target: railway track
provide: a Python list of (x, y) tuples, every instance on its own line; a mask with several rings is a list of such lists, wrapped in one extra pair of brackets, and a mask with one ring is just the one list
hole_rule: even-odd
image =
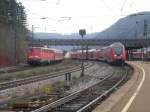
[[(69, 72), (70, 73), (74, 72), (79, 71), (81, 70), (80, 66), (75, 66), (77, 67), (69, 68), (69, 69), (58, 72), (51, 73), (43, 75), (29, 77), (25, 78), (12, 81), (11, 81), (0, 83), (0, 91), (15, 87), (31, 83), (39, 81), (45, 80), (49, 78), (52, 78), (64, 75), (66, 75), (64, 74)], [(93, 66), (94, 63), (92, 63), (86, 62), (85, 64), (85, 68), (89, 68), (89, 67)]]
[(29, 69), (33, 68), (29, 65), (27, 64), (21, 64), (23, 65), (12, 66), (8, 67), (0, 68), (0, 74), (3, 73), (10, 73), (18, 71), (20, 71)]
[(54, 102), (44, 106), (38, 109), (31, 111), (34, 112), (80, 112), (89, 111), (94, 107), (96, 103), (101, 101), (109, 95), (112, 91), (116, 90), (117, 87), (125, 82), (130, 78), (132, 70), (131, 69), (129, 66), (125, 66), (121, 68), (120, 67), (116, 67), (114, 72), (111, 73), (113, 74), (108, 75), (94, 84), (87, 87), (74, 93), (69, 95), (69, 96), (64, 97)]
[[(0, 68), (0, 74), (7, 73), (11, 73), (21, 71), (23, 71), (35, 68), (36, 67), (28, 64), (18, 64), (20, 65), (6, 67)], [(42, 67), (44, 66), (35, 66), (38, 68)], [(79, 62), (75, 63), (73, 64), (78, 64)], [(62, 63), (64, 63), (63, 61)], [(49, 66), (48, 64), (47, 66)]]

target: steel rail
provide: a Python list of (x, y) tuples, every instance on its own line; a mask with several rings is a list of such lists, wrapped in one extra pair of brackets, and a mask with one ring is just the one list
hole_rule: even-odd
[(23, 64), (23, 65), (12, 66), (0, 68), (0, 74), (3, 73), (10, 73), (12, 70), (13, 72), (16, 71), (25, 70), (33, 67), (31, 67), (31, 66), (27, 64)]
[[(34, 68), (34, 66), (27, 64), (22, 64), (14, 66), (0, 68), (0, 74), (3, 73), (12, 73), (18, 71), (22, 71), (32, 69)], [(61, 65), (63, 63), (62, 61)], [(75, 64), (77, 64), (76, 62)], [(41, 65), (40, 67), (42, 67)]]
[[(98, 85), (102, 83), (113, 76), (113, 72), (112, 74), (106, 77), (99, 82), (96, 83), (96, 84), (89, 86), (91, 87), (86, 87), (85, 89), (81, 90), (78, 91), (70, 95), (60, 99), (54, 102), (44, 106), (38, 109), (31, 111), (34, 112), (46, 112), (61, 105), (73, 100), (74, 99), (78, 98), (79, 96), (80, 95), (87, 90), (94, 87), (94, 86)], [(126, 78), (128, 74), (128, 73), (129, 72), (125, 71), (126, 72), (124, 76), (124, 74), (122, 74), (121, 79), (119, 78), (120, 80), (115, 83), (115, 85), (114, 83), (112, 87), (107, 90), (103, 93), (99, 94), (101, 95), (97, 97), (89, 103), (84, 106), (77, 110), (77, 112), (81, 112), (86, 110), (97, 102), (103, 98), (103, 96), (106, 96), (122, 83)]]
[[(44, 75), (36, 76), (29, 77), (25, 78), (12, 81), (8, 81), (6, 82), (0, 83), (0, 91), (11, 88), (27, 84), (40, 81), (45, 80), (49, 78), (52, 78), (61, 76), (66, 75), (64, 74), (69, 72), (72, 73), (78, 71), (82, 70), (81, 69), (80, 66), (79, 66), (66, 70), (58, 72), (56, 72)], [(94, 63), (88, 64), (90, 63), (87, 63), (85, 68), (87, 68), (91, 67)]]
[(109, 94), (119, 86), (124, 80), (127, 76), (128, 74), (127, 70), (125, 76), (124, 74), (120, 81), (117, 82), (113, 87), (106, 91), (98, 97), (83, 107), (76, 112), (82, 112), (87, 110), (92, 106), (102, 99), (103, 97), (108, 95)]
[(32, 112), (45, 112), (49, 110), (50, 108), (54, 108), (67, 102), (72, 100), (73, 99), (77, 98), (80, 94), (81, 96), (81, 93), (93, 87), (93, 86), (98, 84), (109, 78), (114, 74), (112, 72), (112, 74), (105, 77), (101, 80), (93, 85), (92, 85), (89, 87), (87, 87), (74, 93), (73, 93), (70, 95), (60, 99), (54, 102), (44, 106), (38, 109), (31, 111)]

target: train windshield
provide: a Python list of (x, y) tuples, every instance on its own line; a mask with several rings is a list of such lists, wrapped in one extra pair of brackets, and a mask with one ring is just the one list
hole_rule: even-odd
[(119, 46), (115, 45), (117, 46), (113, 46), (114, 52), (116, 55), (121, 55), (123, 51), (123, 46)]
[(41, 52), (41, 48), (35, 48), (34, 47), (33, 52)]
[(33, 52), (33, 48), (28, 48), (28, 52)]
[(32, 48), (32, 47), (28, 49), (28, 52), (41, 52), (41, 48)]

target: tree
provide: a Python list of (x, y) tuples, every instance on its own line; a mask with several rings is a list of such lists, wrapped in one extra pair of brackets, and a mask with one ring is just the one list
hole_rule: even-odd
[(20, 26), (24, 28), (26, 27), (26, 15), (24, 5), (23, 7), (22, 3), (17, 3), (16, 0), (0, 0), (0, 19), (6, 20), (4, 21), (8, 23), (9, 23), (14, 26)]

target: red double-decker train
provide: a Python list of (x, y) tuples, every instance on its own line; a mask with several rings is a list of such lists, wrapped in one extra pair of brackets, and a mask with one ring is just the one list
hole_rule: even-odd
[[(124, 45), (118, 42), (116, 43), (114, 43), (109, 46), (101, 48), (96, 50), (97, 49), (90, 50), (87, 52), (88, 51), (83, 51), (83, 59), (87, 59), (85, 58), (98, 60), (105, 61), (110, 63), (119, 64), (123, 64), (126, 60), (126, 54)], [(82, 59), (82, 54), (81, 50), (79, 51), (75, 51), (71, 52), (71, 58), (78, 59)]]
[(63, 51), (49, 48), (43, 47), (30, 47), (27, 53), (27, 63), (31, 65), (36, 65), (47, 64), (51, 64), (56, 62), (60, 62), (62, 61), (64, 57), (63, 55)]

